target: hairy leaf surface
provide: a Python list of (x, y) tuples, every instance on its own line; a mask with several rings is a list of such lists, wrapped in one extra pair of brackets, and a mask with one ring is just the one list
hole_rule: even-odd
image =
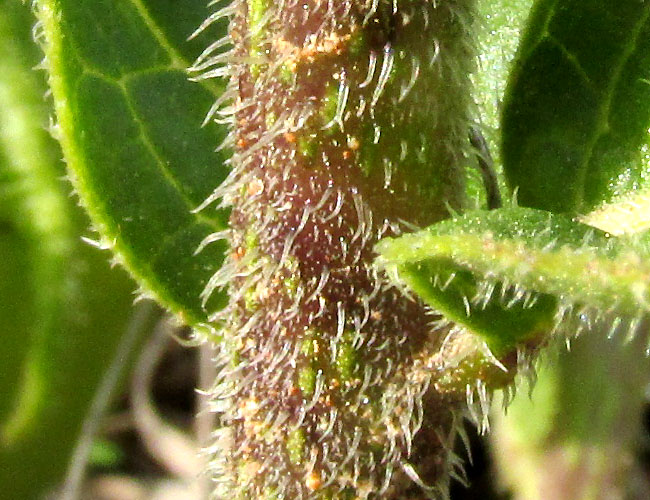
[(383, 241), (376, 247), (380, 254), (379, 265), (393, 272), (434, 309), (474, 330), (498, 348), (507, 348), (544, 328), (554, 328), (563, 319), (568, 308), (578, 306), (635, 318), (648, 310), (650, 268), (643, 240), (632, 243), (617, 240), (589, 226), (577, 223), (566, 217), (532, 209), (510, 208), (487, 212), (479, 211), (436, 224), (421, 232)]
[[(205, 236), (225, 227), (226, 214), (215, 210), (196, 213), (195, 209), (225, 177), (224, 154), (213, 152), (224, 132), (212, 123), (200, 128), (205, 114), (222, 89), (218, 82), (189, 83), (186, 69), (204, 46), (218, 37), (219, 26), (190, 43), (185, 40), (209, 13), (203, 0), (161, 1), (127, 0), (43, 0), (37, 3), (37, 11), (45, 31), (45, 50), (64, 153), (77, 190), (105, 244), (113, 248), (122, 263), (158, 300), (193, 324), (206, 320), (199, 296), (210, 276), (218, 269), (223, 258), (224, 246), (212, 245), (198, 255), (193, 254)], [(217, 308), (221, 298), (216, 294), (212, 306)]]

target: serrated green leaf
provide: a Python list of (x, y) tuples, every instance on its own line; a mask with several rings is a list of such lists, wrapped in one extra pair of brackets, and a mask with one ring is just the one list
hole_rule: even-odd
[[(211, 245), (195, 256), (199, 243), (209, 234), (225, 228), (227, 216), (224, 211), (193, 212), (225, 177), (224, 154), (214, 151), (226, 132), (212, 123), (200, 129), (204, 117), (223, 88), (214, 82), (193, 83), (188, 81), (186, 70), (203, 47), (218, 37), (224, 26), (215, 27), (190, 44), (185, 41), (209, 14), (204, 0), (38, 0), (37, 11), (45, 32), (45, 51), (63, 149), (76, 188), (102, 238), (117, 254), (119, 259), (145, 289), (187, 322), (198, 323), (207, 320), (200, 301), (200, 294), (209, 278), (222, 265), (224, 245)], [(215, 293), (211, 309), (217, 308), (223, 297)]]
[(70, 187), (62, 179), (64, 174), (60, 149), (46, 131), (50, 113), (44, 95), (46, 91), (45, 75), (32, 70), (42, 56), (31, 38), (34, 19), (28, 7), (16, 0), (0, 0), (0, 182), (0, 367), (0, 481), (3, 498), (29, 499), (41, 497), (61, 480), (97, 385), (123, 334), (130, 315), (133, 284), (123, 273), (110, 269), (106, 254), (83, 243), (80, 237), (88, 222), (68, 194)]
[(517, 190), (519, 205), (559, 212), (585, 213), (603, 202), (610, 201), (644, 184), (650, 170), (647, 154), (650, 115), (650, 4), (633, 0), (610, 2), (599, 0), (541, 0), (536, 3), (520, 46), (514, 69), (510, 77), (504, 102), (502, 121), (502, 152), (506, 176), (511, 187)]
[[(589, 226), (574, 222), (570, 218), (533, 209), (511, 208), (492, 211), (477, 211), (439, 223), (423, 231), (393, 239), (386, 239), (377, 244), (378, 265), (395, 274), (435, 309), (464, 325), (500, 349), (507, 349), (545, 328), (550, 331), (553, 322), (562, 319), (562, 309), (574, 306), (587, 306), (602, 311), (634, 318), (650, 309), (649, 295), (650, 267), (646, 252), (638, 242), (634, 247)], [(558, 298), (558, 311), (553, 297)], [(457, 284), (454, 272), (460, 279)]]

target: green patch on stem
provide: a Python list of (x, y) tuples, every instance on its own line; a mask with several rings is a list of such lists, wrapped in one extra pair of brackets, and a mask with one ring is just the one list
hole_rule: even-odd
[(250, 252), (254, 251), (258, 248), (259, 242), (259, 237), (255, 229), (251, 227), (247, 231), (245, 235), (244, 242), (246, 250), (246, 255), (250, 255)]
[(259, 307), (258, 296), (258, 292), (256, 287), (251, 287), (244, 292), (244, 305), (247, 311), (252, 312), (256, 311)]
[(263, 492), (263, 500), (282, 500), (282, 498), (277, 491), (277, 489), (269, 487), (266, 487)]
[(305, 333), (304, 338), (301, 345), (301, 352), (310, 359), (314, 354), (316, 352), (318, 340), (320, 336), (314, 329), (308, 329)]
[(316, 134), (309, 134), (308, 136), (300, 135), (297, 141), (298, 151), (302, 156), (311, 159), (315, 158), (316, 154), (318, 150), (318, 143)]
[(306, 438), (304, 430), (300, 427), (289, 432), (287, 438), (287, 450), (290, 462), (294, 465), (301, 465), (305, 457), (305, 452)]
[(335, 360), (335, 368), (339, 377), (342, 382), (349, 382), (354, 379), (358, 366), (359, 359), (356, 350), (353, 345), (353, 333), (349, 331), (345, 331), (338, 342)]
[(234, 340), (232, 335), (224, 334), (222, 348), (226, 350), (229, 354), (231, 366), (236, 368), (241, 362), (241, 354), (237, 344), (236, 340)]
[(352, 33), (348, 43), (348, 51), (352, 57), (357, 57), (362, 56), (366, 53), (367, 49), (367, 44), (363, 29), (356, 30)]
[(287, 256), (282, 265), (284, 269), (285, 275), (282, 279), (282, 284), (288, 298), (293, 299), (295, 298), (300, 282), (300, 276), (299, 265), (297, 259), (291, 256)]
[(279, 70), (279, 78), (281, 82), (288, 86), (293, 86), (295, 79), (295, 72), (290, 64), (284, 63), (280, 66)]
[[(248, 14), (249, 46), (249, 54), (252, 60), (255, 61), (265, 58), (265, 50), (264, 46), (266, 42), (265, 16), (268, 10), (269, 5), (267, 0), (247, 0)], [(253, 62), (250, 66), (250, 71), (254, 78), (258, 77), (264, 65), (258, 62)]]
[(270, 130), (276, 122), (277, 120), (277, 114), (272, 111), (270, 111), (266, 113), (265, 118), (265, 123), (267, 130)]
[(319, 334), (315, 331), (309, 328), (306, 332), (301, 344), (300, 349), (301, 353), (306, 357), (305, 365), (299, 369), (298, 376), (298, 386), (302, 393), (303, 397), (311, 397), (314, 393), (318, 374), (315, 361), (315, 356), (318, 350)]
[(324, 95), (319, 113), (323, 125), (329, 124), (335, 119), (338, 103), (338, 85), (332, 82), (328, 82), (325, 89), (325, 95)]
[(298, 386), (302, 393), (303, 397), (311, 397), (314, 393), (316, 384), (317, 376), (317, 371), (312, 365), (301, 368), (298, 374)]
[(375, 171), (382, 168), (382, 153), (377, 146), (375, 139), (375, 127), (371, 124), (365, 124), (361, 134), (361, 138), (357, 140), (357, 144), (359, 151), (359, 162), (361, 170), (364, 176), (368, 177)]

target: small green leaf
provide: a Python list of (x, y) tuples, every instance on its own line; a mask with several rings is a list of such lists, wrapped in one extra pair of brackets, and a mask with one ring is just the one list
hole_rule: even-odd
[[(476, 279), (472, 273), (452, 261), (443, 259), (401, 264), (399, 268), (399, 275), (418, 296), (437, 311), (443, 313), (445, 318), (463, 326), (468, 330), (484, 339), (494, 355), (499, 358), (509, 353), (516, 344), (529, 339), (534, 339), (552, 328), (558, 302), (552, 295), (537, 294), (534, 300), (525, 301), (521, 299), (519, 290), (512, 290), (500, 283), (490, 283), (489, 288)], [(494, 297), (499, 300), (488, 300)]]
[(506, 176), (510, 187), (516, 190), (520, 205), (557, 212), (584, 213), (601, 204), (637, 188), (644, 183), (650, 170), (647, 154), (650, 120), (650, 31), (650, 3), (636, 0), (610, 2), (599, 0), (541, 0), (536, 3), (520, 46), (514, 69), (510, 77), (504, 102), (502, 121), (502, 152)]
[[(200, 128), (205, 115), (224, 87), (214, 82), (189, 83), (186, 70), (204, 47), (219, 36), (224, 26), (214, 27), (197, 40), (187, 43), (186, 39), (209, 14), (204, 0), (38, 0), (37, 13), (44, 27), (46, 61), (55, 102), (61, 143), (76, 188), (104, 242), (116, 252), (118, 258), (148, 292), (191, 324), (206, 321), (200, 295), (208, 280), (220, 266), (223, 259), (224, 245), (211, 245), (195, 256), (199, 244), (207, 235), (225, 228), (227, 213), (213, 209), (197, 213), (193, 212), (225, 178), (224, 153), (213, 152), (224, 137), (225, 130), (212, 123)], [(216, 309), (224, 298), (215, 293), (211, 309)]]
[(612, 315), (622, 315), (633, 319), (650, 309), (649, 297), (650, 265), (642, 241), (635, 244), (614, 238), (589, 226), (577, 223), (566, 217), (532, 209), (510, 208), (491, 211), (477, 211), (439, 223), (423, 231), (393, 239), (385, 239), (378, 244), (378, 265), (394, 274), (433, 308), (483, 337), (491, 347), (505, 352), (533, 335), (553, 331), (572, 308), (604, 311)]

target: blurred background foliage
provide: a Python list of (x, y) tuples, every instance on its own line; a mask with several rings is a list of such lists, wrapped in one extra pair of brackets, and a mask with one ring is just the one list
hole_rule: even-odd
[(35, 70), (42, 58), (41, 49), (34, 43), (32, 31), (35, 21), (29, 7), (16, 0), (1, 0), (0, 19), (0, 329), (2, 341), (0, 353), (0, 481), (2, 498), (24, 499), (37, 498), (62, 480), (98, 386), (125, 335), (142, 328), (143, 318), (133, 308), (133, 283), (122, 270), (111, 268), (109, 255), (83, 242), (81, 236), (90, 235), (88, 220), (71, 195), (59, 146), (49, 133), (52, 116), (51, 100), (47, 98), (46, 74)]

